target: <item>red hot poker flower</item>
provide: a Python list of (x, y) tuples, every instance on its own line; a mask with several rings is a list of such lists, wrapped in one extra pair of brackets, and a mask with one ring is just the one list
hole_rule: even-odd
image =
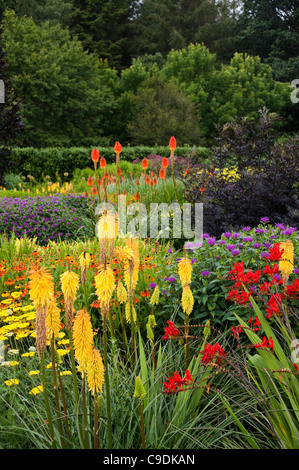
[(116, 142), (114, 147), (114, 151), (116, 154), (120, 154), (122, 151), (122, 147), (120, 143), (118, 142)]
[(144, 158), (142, 161), (142, 167), (143, 169), (147, 169), (148, 167), (148, 162), (147, 158)]
[(92, 148), (91, 157), (94, 163), (98, 162), (99, 158), (99, 150), (96, 148), (94, 148), (93, 150)]
[(165, 156), (162, 160), (162, 166), (163, 168), (167, 168), (169, 164), (168, 158), (166, 157)]
[(169, 143), (169, 147), (171, 151), (174, 151), (175, 150), (177, 145), (176, 140), (174, 136), (173, 135), (170, 139)]

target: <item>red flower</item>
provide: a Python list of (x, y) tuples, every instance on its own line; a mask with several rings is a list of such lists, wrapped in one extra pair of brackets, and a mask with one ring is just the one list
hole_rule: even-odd
[(232, 334), (235, 338), (239, 338), (240, 333), (243, 332), (242, 328), (239, 324), (237, 327), (233, 328), (232, 326), (231, 330), (232, 328)]
[(210, 344), (206, 344), (200, 354), (202, 354), (201, 362), (205, 365), (207, 365), (214, 362), (218, 364), (222, 362), (222, 361), (225, 357), (225, 352), (221, 347), (219, 343), (217, 341), (214, 346)]
[(118, 142), (116, 142), (114, 147), (114, 151), (116, 154), (120, 154), (122, 151), (122, 147), (120, 143)]
[(248, 293), (242, 290), (240, 294), (237, 289), (229, 291), (229, 296), (225, 299), (229, 300), (234, 301), (239, 304), (242, 305), (249, 302), (249, 297), (251, 296), (252, 292), (253, 291), (248, 292)]
[(142, 167), (143, 169), (147, 169), (148, 167), (148, 161), (145, 157), (142, 162)]
[(165, 335), (163, 336), (163, 340), (167, 340), (169, 338), (175, 338), (180, 336), (180, 332), (173, 322), (169, 321), (167, 321), (168, 325), (169, 326), (165, 328)]
[(163, 168), (167, 168), (169, 164), (168, 159), (169, 158), (164, 157), (162, 160), (162, 166)]
[(106, 166), (106, 161), (104, 157), (101, 157), (100, 162), (100, 168), (105, 168)]
[(267, 257), (268, 260), (276, 261), (280, 261), (281, 260), (284, 249), (280, 249), (280, 243), (275, 243), (271, 249), (270, 247), (269, 254)]
[(148, 174), (147, 173), (145, 180), (145, 184), (150, 184), (151, 179), (150, 178)]
[(193, 381), (192, 375), (190, 374), (188, 370), (186, 370), (184, 378), (182, 378), (178, 372), (177, 370), (174, 374), (174, 375), (166, 379), (168, 381), (166, 382), (163, 381), (164, 388), (163, 386), (163, 392), (170, 393), (175, 393), (181, 390), (182, 390), (182, 386), (186, 385)]
[(249, 321), (250, 327), (252, 331), (259, 331), (260, 329), (261, 324), (258, 318), (259, 317), (255, 317), (255, 322), (256, 323), (252, 324), (252, 319), (253, 318), (249, 317)]
[(268, 341), (265, 336), (262, 339), (261, 343), (256, 344), (255, 347), (257, 349), (272, 349), (273, 353), (274, 351), (274, 345), (272, 337), (271, 338), (270, 336)]
[(174, 151), (175, 150), (177, 145), (176, 140), (174, 136), (173, 135), (170, 139), (169, 143), (169, 147), (171, 151)]
[(160, 179), (165, 179), (165, 169), (164, 171), (163, 167), (161, 167), (159, 174)]
[(94, 148), (93, 150), (92, 148), (91, 157), (94, 163), (98, 162), (99, 158), (99, 150), (96, 148)]
[(270, 318), (274, 315), (279, 315), (280, 311), (280, 307), (283, 297), (284, 299), (284, 295), (283, 293), (281, 294), (275, 294), (271, 295), (270, 299), (267, 303), (267, 307), (266, 312), (267, 310), (266, 318)]
[(267, 265), (264, 267), (263, 272), (266, 275), (270, 275), (268, 276), (272, 277), (276, 274), (278, 273), (278, 268), (277, 264), (274, 264), (273, 268), (271, 269), (269, 265)]
[(299, 296), (299, 280), (297, 277), (293, 282), (292, 284), (287, 287), (287, 296), (295, 298), (298, 298)]
[(93, 186), (94, 182), (92, 177), (90, 174), (87, 181), (87, 185), (89, 186)]

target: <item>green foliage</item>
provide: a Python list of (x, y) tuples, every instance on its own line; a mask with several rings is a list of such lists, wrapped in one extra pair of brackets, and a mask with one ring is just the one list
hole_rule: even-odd
[(52, 26), (48, 23), (38, 26), (30, 19), (26, 17), (19, 18), (11, 11), (5, 12), (3, 38), (9, 65), (7, 71), (8, 75), (14, 79), (17, 96), (21, 99), (26, 131), (20, 143), (24, 145), (32, 145), (38, 147), (58, 145), (92, 145), (95, 141), (99, 142), (104, 136), (108, 137), (113, 131), (113, 116), (116, 105), (115, 96), (117, 85), (117, 74), (94, 55), (85, 53), (80, 42), (76, 38), (71, 39), (69, 32), (58, 25)]
[(162, 144), (168, 140), (170, 135), (175, 135), (178, 140), (185, 144), (190, 143), (193, 145), (199, 144), (200, 140), (199, 116), (191, 99), (171, 81), (169, 82), (161, 77), (156, 76), (147, 79), (132, 98), (133, 108), (132, 120), (128, 124), (128, 130), (132, 143), (139, 145), (143, 143), (147, 145)]
[[(94, 165), (91, 159), (91, 153), (92, 147), (72, 147), (68, 148), (52, 147), (38, 149), (33, 147), (23, 148), (12, 148), (12, 171), (17, 174), (27, 177), (28, 174), (34, 176), (36, 180), (40, 180), (44, 176), (49, 176), (55, 182), (58, 174), (62, 180), (70, 180), (74, 174), (76, 169), (81, 170), (88, 167), (92, 170)], [(169, 157), (169, 149), (166, 145), (147, 146), (141, 145), (132, 147), (128, 146), (124, 147), (121, 156), (121, 161), (128, 162), (132, 162), (137, 159), (142, 159), (152, 154), (156, 154)], [(178, 146), (176, 150), (176, 154), (186, 158), (191, 152), (195, 154), (194, 158), (204, 159), (210, 155), (210, 150), (204, 147), (197, 147), (193, 148), (189, 146), (184, 147)], [(100, 155), (104, 157), (108, 163), (115, 163), (115, 154), (112, 147), (103, 147), (99, 147)], [(169, 134), (166, 138), (167, 143), (169, 139)], [(64, 173), (69, 173), (65, 177)]]

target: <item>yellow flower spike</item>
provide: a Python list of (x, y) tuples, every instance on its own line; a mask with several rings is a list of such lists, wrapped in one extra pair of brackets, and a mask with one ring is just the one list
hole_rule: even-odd
[(127, 292), (122, 282), (120, 281), (119, 280), (117, 287), (117, 299), (120, 304), (126, 303), (127, 301), (128, 295), (127, 297)]
[(101, 217), (99, 218), (96, 229), (96, 232), (99, 239), (114, 239), (117, 237), (118, 233), (118, 214), (116, 214), (111, 211), (104, 210), (104, 211)]
[(30, 297), (33, 302), (36, 309), (40, 309), (46, 306), (53, 296), (54, 294), (54, 286), (53, 279), (52, 275), (48, 272), (46, 268), (42, 267), (35, 267), (30, 270), (29, 277), (29, 291)]
[(189, 316), (193, 309), (194, 303), (194, 298), (191, 290), (189, 286), (188, 285), (184, 287), (183, 286), (182, 299), (182, 305), (184, 313), (185, 313)]
[(127, 323), (131, 323), (131, 313), (130, 308), (133, 308), (132, 309), (132, 314), (133, 322), (136, 323), (137, 321), (137, 315), (136, 310), (133, 306), (131, 307), (130, 306), (130, 302), (127, 302), (125, 311), (125, 315), (126, 321)]
[(191, 283), (192, 269), (192, 264), (190, 259), (186, 257), (184, 257), (179, 261), (178, 266), (178, 271), (181, 282), (181, 283), (183, 287)]
[(159, 295), (160, 291), (159, 290), (159, 286), (157, 286), (159, 285), (155, 286), (153, 293), (150, 300), (150, 303), (152, 306), (160, 304), (159, 303)]
[(73, 325), (73, 345), (76, 358), (79, 364), (82, 371), (84, 371), (86, 367), (88, 359), (91, 353), (93, 346), (93, 331), (90, 316), (86, 309), (84, 307), (82, 310), (78, 311), (75, 317)]
[(144, 399), (146, 392), (143, 384), (140, 377), (138, 376), (136, 377), (135, 378), (135, 387), (134, 398), (136, 398), (140, 400)]
[(61, 311), (57, 304), (56, 298), (54, 296), (47, 309), (46, 320), (47, 339), (56, 338), (58, 337), (61, 328), (60, 311)]
[(79, 257), (79, 261), (81, 269), (81, 281), (83, 285), (86, 283), (87, 277), (87, 270), (90, 264), (91, 258), (89, 254), (85, 251), (81, 253), (81, 254)]
[(282, 274), (283, 283), (284, 287), (286, 287), (290, 275), (293, 271), (294, 265), (294, 249), (293, 244), (290, 240), (286, 240), (285, 242), (280, 243), (280, 249), (283, 249), (282, 259), (279, 262), (279, 269)]
[(89, 389), (93, 395), (97, 394), (102, 391), (104, 382), (104, 367), (101, 355), (99, 351), (93, 348), (91, 352), (88, 360), (86, 369), (87, 375), (87, 382)]
[(72, 271), (68, 270), (60, 276), (62, 292), (64, 296), (65, 303), (66, 325), (67, 329), (70, 330), (72, 326), (73, 314), (73, 306), (76, 295), (79, 285), (79, 278), (77, 274)]
[(102, 267), (99, 272), (95, 277), (96, 294), (99, 300), (101, 308), (105, 307), (108, 308), (109, 304), (112, 294), (115, 288), (115, 278), (114, 273), (109, 264), (106, 268)]
[[(133, 251), (133, 257), (125, 263), (125, 268), (124, 277), (128, 291), (130, 291), (130, 287), (134, 290), (136, 286), (138, 281), (140, 261), (139, 252), (139, 244), (137, 240), (129, 237), (126, 241), (126, 247)], [(131, 286), (130, 285), (131, 282)]]

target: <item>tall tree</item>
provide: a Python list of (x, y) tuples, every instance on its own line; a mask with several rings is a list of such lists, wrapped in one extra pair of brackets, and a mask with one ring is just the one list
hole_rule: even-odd
[(200, 42), (204, 42), (212, 52), (216, 52), (228, 60), (233, 54), (232, 40), (233, 34), (233, 27), (235, 19), (235, 5), (237, 0), (145, 0), (139, 4), (138, 14), (134, 22), (136, 38), (135, 54), (137, 55), (161, 53), (165, 55), (172, 49), (181, 49), (187, 46), (191, 43)]
[(23, 129), (23, 123), (19, 113), (20, 109), (19, 104), (15, 97), (12, 84), (12, 80), (9, 80), (6, 73), (6, 63), (2, 40), (2, 27), (0, 23), (0, 88), (1, 86), (0, 94), (1, 98), (0, 103), (0, 186), (3, 185), (4, 176), (10, 169), (10, 155), (11, 153), (10, 148), (14, 143), (16, 137)]
[(86, 50), (97, 53), (99, 57), (108, 60), (110, 66), (115, 66), (120, 68), (131, 64), (131, 57), (129, 51), (130, 47), (131, 23), (131, 19), (134, 13), (135, 0), (73, 0), (74, 8), (70, 29), (72, 33), (77, 34), (83, 45)]
[(33, 19), (39, 25), (48, 20), (51, 25), (60, 24), (63, 26), (68, 26), (69, 24), (73, 7), (72, 0), (1, 0), (5, 1), (6, 7), (15, 11), (16, 15), (20, 17), (25, 15)]
[(18, 18), (11, 10), (5, 13), (3, 24), (4, 28), (3, 40), (5, 44), (7, 59), (7, 73), (13, 78), (17, 96), (21, 98), (26, 131), (20, 144), (39, 147), (50, 146), (63, 146), (94, 145), (105, 136), (111, 136), (113, 132), (113, 121), (116, 104), (115, 97), (118, 84), (117, 72), (111, 69), (95, 55), (86, 53), (78, 39), (72, 39), (67, 29), (63, 29), (60, 25), (50, 26), (48, 22), (40, 26), (36, 25), (32, 19), (24, 17)]
[(299, 4), (298, 0), (243, 0), (243, 5), (242, 12), (239, 19), (239, 33), (237, 39), (238, 51), (260, 56), (266, 62), (272, 66), (275, 79), (283, 81), (290, 81), (299, 77), (299, 56), (298, 52), (299, 36)]

